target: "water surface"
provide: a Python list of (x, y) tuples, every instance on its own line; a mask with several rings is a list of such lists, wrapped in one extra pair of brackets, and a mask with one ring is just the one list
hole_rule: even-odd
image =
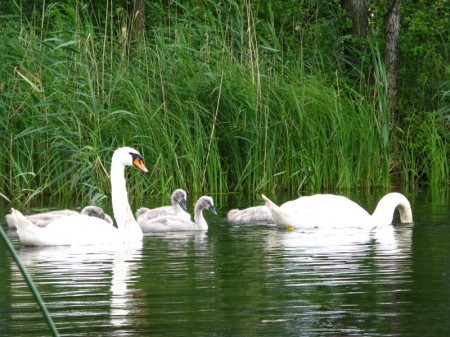
[[(415, 191), (407, 194), (413, 208), (415, 224), (387, 226), (374, 233), (313, 230), (283, 231), (269, 225), (231, 224), (226, 221), (226, 212), (233, 207), (259, 204), (257, 197), (215, 196), (218, 216), (205, 213), (210, 226), (209, 232), (169, 233), (145, 236), (143, 243), (134, 247), (56, 247), (38, 248), (22, 247), (14, 231), (8, 234), (46, 303), (62, 336), (375, 336), (450, 336), (450, 227), (448, 191)], [(0, 247), (0, 336), (46, 336), (50, 333), (18, 269), (2, 243)], [(359, 194), (351, 196), (371, 212), (380, 195)], [(10, 205), (2, 205), (1, 215), (6, 214)], [(282, 204), (286, 197), (273, 198)]]

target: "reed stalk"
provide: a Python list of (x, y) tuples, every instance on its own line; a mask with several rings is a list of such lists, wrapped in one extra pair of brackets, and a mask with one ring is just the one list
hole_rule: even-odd
[[(2, 93), (0, 107), (5, 113), (0, 116), (0, 197), (28, 202), (38, 197), (67, 197), (89, 201), (101, 199), (109, 195), (109, 166), (113, 149), (123, 145), (135, 146), (142, 152), (152, 173), (146, 178), (129, 175), (130, 192), (137, 195), (166, 194), (180, 186), (194, 193), (209, 191), (220, 193), (235, 191), (253, 193), (267, 190), (312, 191), (327, 189), (389, 186), (390, 180), (392, 141), (389, 128), (389, 114), (386, 107), (383, 67), (376, 45), (366, 57), (375, 61), (377, 95), (371, 96), (365, 88), (357, 88), (338, 72), (330, 72), (318, 50), (307, 53), (308, 45), (296, 45), (274, 28), (273, 18), (267, 22), (258, 20), (250, 2), (231, 2), (219, 7), (214, 1), (205, 1), (203, 10), (176, 1), (164, 9), (162, 4), (152, 4), (156, 13), (166, 13), (153, 17), (144, 40), (135, 41), (131, 38), (126, 14), (111, 1), (105, 16), (93, 15), (89, 7), (77, 2), (71, 5), (53, 3), (27, 18), (19, 6), (14, 16), (3, 18), (0, 30), (0, 86)], [(442, 164), (448, 153), (429, 120), (433, 142), (429, 142), (429, 161), (439, 157)], [(446, 183), (447, 165), (435, 165), (427, 175), (432, 184)], [(304, 25), (301, 44), (311, 41), (310, 33), (318, 29)], [(405, 172), (415, 167), (411, 156), (410, 166), (400, 168)], [(406, 147), (397, 147), (401, 153)]]
[(5, 244), (7, 249), (10, 253), (18, 267), (39, 307), (39, 308), (43, 315), (48, 327), (51, 332), (52, 336), (57, 337), (60, 335), (53, 320), (43, 300), (32, 279), (28, 273), (26, 269), (20, 260), (13, 246), (8, 237), (0, 225), (0, 236), (2, 240)]

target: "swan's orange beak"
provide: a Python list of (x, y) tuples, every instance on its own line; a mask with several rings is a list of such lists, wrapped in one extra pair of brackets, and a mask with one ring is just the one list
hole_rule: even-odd
[(134, 166), (136, 167), (143, 172), (146, 173), (148, 172), (148, 170), (144, 164), (144, 163), (141, 157), (136, 157), (133, 161)]

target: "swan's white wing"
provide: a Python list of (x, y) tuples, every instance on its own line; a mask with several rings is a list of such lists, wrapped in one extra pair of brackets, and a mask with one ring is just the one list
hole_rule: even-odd
[(62, 241), (67, 240), (73, 245), (94, 244), (105, 242), (106, 243), (121, 242), (119, 230), (112, 226), (107, 221), (94, 217), (81, 214), (70, 216), (57, 219), (44, 228), (44, 233), (56, 239), (57, 238)]
[[(60, 217), (75, 215), (79, 213), (71, 210), (64, 209), (66, 210), (58, 210), (52, 211), (36, 214), (26, 216), (27, 219), (35, 225), (39, 227), (44, 227), (56, 219)], [(12, 216), (8, 214), (6, 218), (9, 228), (17, 228)]]
[(80, 214), (58, 218), (43, 228), (38, 227), (26, 220), (18, 223), (17, 232), (23, 244), (33, 246), (73, 245), (111, 244), (112, 243), (125, 242), (127, 239), (125, 235), (121, 235), (120, 231), (116, 228), (112, 226), (107, 222), (98, 218)]
[(345, 197), (337, 195), (325, 194), (319, 194), (315, 195), (301, 197), (295, 200), (289, 201), (279, 207), (286, 214), (288, 214), (295, 223), (293, 226), (298, 227), (322, 227), (326, 228), (339, 227), (366, 227), (370, 222), (370, 214), (356, 203)]

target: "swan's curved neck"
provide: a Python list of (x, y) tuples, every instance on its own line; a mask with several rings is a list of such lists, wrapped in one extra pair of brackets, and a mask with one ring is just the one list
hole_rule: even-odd
[(178, 215), (184, 215), (189, 213), (185, 212), (185, 211), (179, 204), (176, 206), (175, 213)]
[(175, 212), (175, 214), (178, 214), (182, 212), (183, 210), (179, 203), (176, 201), (174, 202), (172, 202), (172, 206)]
[(111, 168), (111, 174), (112, 204), (114, 216), (118, 227), (125, 234), (138, 239), (143, 237), (142, 232), (134, 217), (130, 207), (126, 188), (125, 173), (125, 166), (113, 156)]
[(208, 226), (206, 221), (204, 218), (203, 214), (203, 210), (200, 205), (196, 205), (194, 213), (194, 221), (199, 228), (199, 229), (203, 230), (207, 230), (208, 228)]
[(410, 204), (406, 197), (399, 193), (389, 193), (380, 200), (372, 216), (372, 220), (374, 224), (378, 225), (379, 224), (390, 224), (392, 223), (394, 212), (397, 207), (399, 211), (400, 219), (401, 223), (412, 223), (413, 221), (412, 212)]

